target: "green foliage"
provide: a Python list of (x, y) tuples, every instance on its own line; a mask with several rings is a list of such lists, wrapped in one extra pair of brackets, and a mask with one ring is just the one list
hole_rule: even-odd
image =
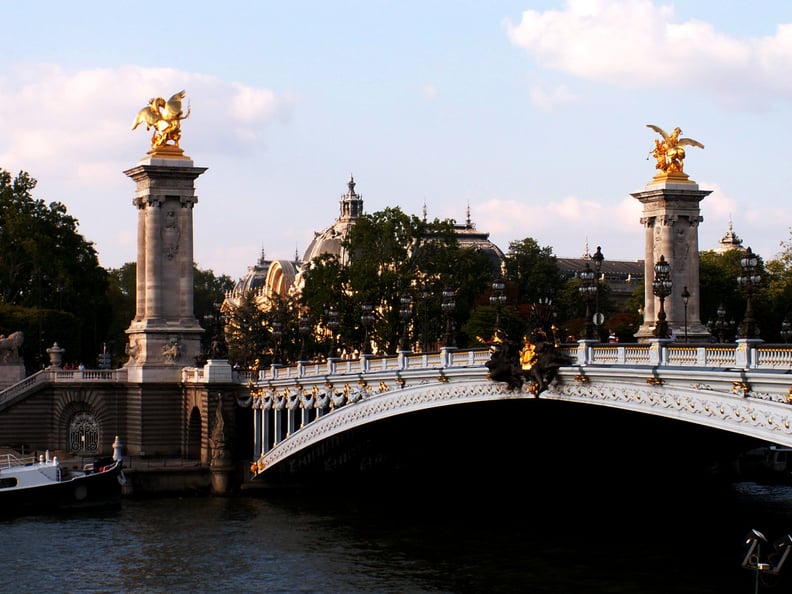
[[(331, 305), (339, 314), (338, 344), (354, 351), (362, 347), (365, 331), (361, 321), (362, 304), (373, 306), (374, 321), (369, 333), (379, 352), (395, 353), (405, 326), (400, 314), (402, 297), (409, 296), (411, 305), (407, 329), (410, 349), (420, 344), (424, 350), (436, 348), (445, 329), (441, 307), (443, 290), (447, 288), (455, 291), (454, 325), (459, 328), (469, 315), (475, 298), (479, 296), (496, 273), (494, 265), (485, 255), (459, 246), (452, 221), (426, 221), (407, 215), (397, 208), (389, 208), (382, 211), (362, 216), (352, 228), (343, 245), (344, 252), (349, 254), (349, 262), (344, 265), (332, 256), (324, 255), (311, 262), (305, 278), (301, 304), (318, 326), (318, 336), (326, 348), (332, 339), (327, 326), (329, 309)], [(467, 337), (462, 333), (457, 336), (461, 346), (466, 343)]]
[(264, 313), (258, 305), (254, 291), (248, 291), (242, 297), (238, 306), (232, 310), (231, 316), (226, 325), (226, 337), (229, 353), (229, 359), (247, 367), (252, 367), (257, 358), (262, 363), (261, 367), (270, 364), (271, 360), (264, 360), (264, 353), (270, 343), (270, 337)]
[(73, 314), (54, 310), (30, 308), (4, 304), (0, 304), (0, 334), (7, 336), (14, 332), (21, 331), (25, 335), (21, 351), (27, 373), (35, 372), (49, 364), (49, 358), (45, 350), (57, 342), (65, 351), (64, 356), (70, 360), (79, 360), (80, 338), (80, 322)]
[(541, 247), (533, 238), (528, 237), (522, 240), (510, 242), (506, 258), (507, 277), (517, 288), (517, 303), (535, 303), (547, 297), (555, 297), (564, 285), (565, 281), (558, 268), (557, 260), (550, 246)]
[(135, 316), (136, 304), (136, 263), (125, 263), (121, 268), (108, 270), (108, 286), (107, 297), (112, 313), (111, 322), (107, 332), (106, 345), (113, 358), (114, 367), (126, 361), (125, 348), (127, 341), (125, 332)]
[(743, 253), (735, 249), (721, 254), (713, 251), (701, 252), (699, 256), (700, 302), (700, 318), (703, 323), (716, 320), (718, 307), (723, 304), (729, 319), (740, 320), (744, 313), (746, 305), (745, 299), (738, 287), (737, 278), (741, 272), (740, 259)]
[(67, 313), (79, 322), (79, 329), (69, 337), (53, 335), (56, 329), (42, 324), (42, 330), (36, 333), (38, 341), (53, 338), (61, 344), (77, 342), (66, 356), (74, 360), (92, 361), (101, 349), (101, 343), (109, 325), (110, 310), (106, 295), (108, 280), (105, 270), (100, 267), (94, 246), (79, 234), (77, 220), (68, 214), (65, 206), (57, 201), (49, 204), (32, 196), (37, 181), (21, 171), (15, 179), (6, 171), (0, 169), (0, 243), (3, 247), (4, 256), (0, 261), (0, 303), (39, 310), (53, 310)]
[[(792, 321), (792, 230), (790, 230), (790, 239), (780, 242), (782, 250), (775, 259), (767, 262), (765, 266), (765, 280), (761, 294), (767, 307), (770, 319), (760, 323), (762, 338), (768, 339), (772, 337), (780, 340), (780, 329), (784, 320)], [(754, 306), (754, 314), (761, 313)]]

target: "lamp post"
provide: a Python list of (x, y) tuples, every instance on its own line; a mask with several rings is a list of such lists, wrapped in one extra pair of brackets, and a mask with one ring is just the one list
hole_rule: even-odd
[(688, 343), (688, 305), (690, 296), (687, 286), (684, 286), (681, 296), (683, 300), (684, 306), (684, 339), (685, 343)]
[(399, 314), (402, 324), (402, 334), (399, 347), (401, 351), (410, 351), (409, 330), (409, 324), (412, 314), (412, 300), (411, 296), (405, 293), (400, 298), (400, 307)]
[(590, 263), (586, 262), (584, 270), (578, 274), (583, 284), (579, 288), (579, 292), (586, 305), (584, 332), (584, 339), (589, 340), (593, 340), (593, 329), (594, 325), (592, 320), (591, 311), (591, 303), (592, 299), (597, 292), (597, 288), (594, 283), (595, 272), (591, 270)]
[(504, 292), (505, 284), (501, 277), (491, 283), (492, 293), (489, 298), (490, 304), (495, 308), (496, 314), (494, 332), (497, 335), (500, 329), (500, 315), (502, 306), (506, 303), (507, 298)]
[(738, 332), (739, 338), (746, 339), (751, 339), (758, 338), (759, 330), (753, 317), (752, 304), (752, 296), (755, 290), (759, 287), (761, 280), (761, 276), (758, 272), (758, 259), (753, 253), (749, 246), (740, 261), (742, 272), (737, 278), (738, 285), (746, 292), (746, 310), (744, 318)]
[(665, 298), (671, 294), (672, 286), (672, 282), (670, 276), (671, 270), (670, 266), (666, 261), (662, 254), (659, 261), (654, 266), (655, 277), (652, 283), (653, 292), (660, 300), (660, 307), (655, 325), (654, 336), (658, 338), (667, 338), (668, 334), (668, 327), (664, 305)]
[(331, 332), (331, 346), (329, 354), (330, 359), (336, 357), (336, 349), (337, 331), (340, 325), (338, 317), (339, 317), (338, 312), (332, 304), (327, 311), (327, 319), (328, 317), (327, 325)]
[(453, 314), (455, 307), (455, 290), (447, 288), (442, 291), (442, 298), (441, 307), (443, 315), (445, 319), (445, 332), (443, 340), (443, 345), (446, 347), (455, 347), (453, 318)]
[(419, 298), (422, 309), (420, 316), (421, 329), (420, 332), (420, 347), (422, 352), (426, 352), (428, 348), (427, 334), (428, 328), (429, 297), (431, 296), (428, 285), (423, 284), (419, 290)]
[(787, 317), (785, 318), (782, 323), (780, 334), (782, 339), (787, 344), (792, 336), (792, 324)]
[(599, 283), (601, 275), (602, 264), (604, 260), (604, 256), (601, 250), (601, 246), (597, 246), (595, 254), (591, 258), (594, 263), (594, 270), (596, 275), (595, 284), (596, 291), (595, 294), (595, 314), (594, 321), (597, 333), (596, 339), (599, 341), (601, 337), (600, 328), (602, 322), (599, 305)]
[(709, 330), (714, 333), (719, 343), (726, 343), (726, 334), (734, 327), (734, 322), (729, 322), (726, 317), (726, 312), (725, 308), (721, 303), (717, 310), (717, 318), (715, 322), (709, 321), (707, 325)]
[(272, 323), (272, 334), (275, 341), (275, 346), (273, 356), (273, 364), (278, 365), (282, 363), (281, 346), (282, 334), (283, 336), (282, 327), (282, 322), (276, 319)]
[(371, 346), (369, 338), (369, 331), (374, 321), (373, 310), (373, 306), (369, 304), (362, 304), (361, 307), (362, 312), (361, 317), (361, 323), (364, 329), (364, 340), (362, 350), (362, 352), (365, 356), (371, 354)]
[(306, 337), (310, 332), (310, 321), (308, 315), (302, 314), (299, 319), (299, 326), (298, 330), (301, 337), (301, 345), (299, 357), (300, 362), (305, 360), (305, 343)]

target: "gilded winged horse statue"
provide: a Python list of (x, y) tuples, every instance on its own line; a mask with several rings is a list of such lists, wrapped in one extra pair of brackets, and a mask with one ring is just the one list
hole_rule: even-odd
[(139, 111), (133, 123), (132, 130), (145, 123), (147, 130), (154, 128), (154, 133), (151, 140), (152, 150), (172, 142), (172, 146), (178, 147), (181, 136), (181, 130), (180, 121), (189, 117), (191, 110), (189, 104), (186, 113), (183, 112), (182, 102), (187, 93), (183, 90), (171, 96), (167, 101), (161, 97), (151, 98), (148, 105)]
[(697, 141), (689, 138), (679, 138), (682, 131), (679, 127), (675, 127), (671, 134), (669, 134), (659, 127), (648, 123), (647, 127), (652, 129), (662, 137), (662, 142), (655, 138), (655, 148), (649, 153), (656, 158), (656, 169), (666, 174), (679, 173), (683, 173), (685, 154), (684, 146), (694, 146), (703, 149), (704, 145)]

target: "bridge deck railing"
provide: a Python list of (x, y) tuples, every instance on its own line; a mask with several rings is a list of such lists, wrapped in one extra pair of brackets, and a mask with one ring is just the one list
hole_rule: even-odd
[[(668, 340), (657, 340), (649, 343), (623, 344), (598, 343), (591, 341), (581, 341), (577, 344), (563, 344), (559, 349), (575, 366), (618, 366), (622, 367), (659, 366), (717, 369), (792, 369), (792, 345), (767, 344), (760, 341), (744, 340), (728, 344), (685, 344)], [(439, 352), (427, 353), (400, 353), (395, 356), (362, 356), (356, 359), (331, 359), (321, 362), (301, 362), (288, 366), (273, 366), (246, 377), (253, 382), (271, 382), (286, 383), (297, 380), (321, 379), (327, 376), (477, 366), (483, 366), (491, 356), (487, 346), (470, 349), (443, 349)]]
[(258, 375), (250, 375), (252, 382), (272, 380), (300, 380), (308, 378), (323, 378), (330, 375), (364, 374), (402, 370), (478, 366), (483, 366), (490, 357), (489, 347), (480, 347), (471, 349), (460, 349), (444, 348), (440, 352), (418, 353), (400, 353), (395, 356), (378, 356), (364, 355), (354, 359), (341, 359), (331, 358), (323, 362), (301, 361), (294, 365), (286, 366), (274, 365), (267, 369), (259, 370)]

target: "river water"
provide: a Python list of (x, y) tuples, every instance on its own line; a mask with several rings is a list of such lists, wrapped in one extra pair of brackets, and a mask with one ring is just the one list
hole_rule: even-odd
[[(603, 489), (609, 501), (595, 497), (529, 497), (495, 494), (404, 491), (265, 494), (227, 498), (167, 498), (124, 501), (121, 510), (0, 520), (4, 557), (0, 589), (4, 592), (345, 592), (418, 593), (422, 592), (661, 593), (682, 592), (734, 594), (755, 592), (754, 574), (739, 567), (744, 551), (741, 540), (752, 527), (761, 530), (771, 541), (792, 531), (792, 487), (736, 483), (727, 488), (692, 494), (685, 484), (650, 497), (626, 491)], [(785, 592), (790, 582), (784, 583), (769, 591)]]

